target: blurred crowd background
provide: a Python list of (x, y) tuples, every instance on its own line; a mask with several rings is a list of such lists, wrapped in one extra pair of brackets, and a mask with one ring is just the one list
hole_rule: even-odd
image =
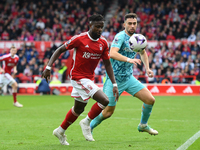
[[(39, 57), (39, 53), (34, 44), (28, 45), (25, 43), (28, 41), (68, 41), (72, 36), (88, 30), (88, 17), (94, 13), (98, 13), (104, 16), (109, 14), (113, 16), (107, 21), (102, 35), (111, 43), (117, 33), (123, 30), (124, 15), (131, 12), (138, 14), (138, 26), (136, 32), (145, 35), (148, 41), (154, 40), (159, 42), (153, 47), (147, 47), (146, 51), (149, 57), (150, 67), (156, 76), (153, 78), (147, 78), (145, 75), (145, 69), (143, 65), (139, 66), (134, 66), (133, 71), (133, 75), (139, 79), (142, 83), (162, 83), (166, 82), (177, 83), (190, 83), (195, 84), (195, 79), (200, 80), (200, 48), (199, 44), (200, 40), (200, 0), (150, 0), (94, 0), (28, 0), (0, 0), (0, 41), (24, 41), (17, 53), (20, 59), (17, 67), (18, 71), (17, 82), (24, 82), (18, 77), (21, 75), (26, 78), (26, 82), (34, 82), (34, 76), (40, 76), (49, 59), (58, 46), (56, 44), (46, 49), (43, 57)], [(66, 51), (55, 63), (52, 71), (53, 77), (59, 80), (63, 83), (68, 81), (67, 67), (64, 60), (70, 59), (70, 53)], [(105, 67), (101, 61), (95, 71), (96, 77), (95, 82), (103, 83), (105, 75)], [(177, 46), (174, 42), (175, 40), (186, 41), (181, 43)], [(0, 55), (1, 56), (9, 52), (6, 50), (1, 50)], [(116, 5), (114, 12), (108, 9)], [(168, 41), (172, 41), (172, 44), (168, 45)], [(138, 54), (135, 58), (139, 58)]]

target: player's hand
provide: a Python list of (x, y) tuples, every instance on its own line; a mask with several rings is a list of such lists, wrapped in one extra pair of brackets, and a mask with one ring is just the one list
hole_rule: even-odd
[(137, 66), (137, 64), (141, 65), (141, 60), (139, 59), (131, 59), (127, 62), (132, 63)]
[(47, 84), (50, 79), (50, 72), (51, 74), (50, 70), (46, 69), (45, 69), (42, 74), (42, 78), (45, 78), (47, 82)]
[(146, 72), (148, 76), (148, 77), (152, 78), (154, 75), (153, 71), (149, 69), (146, 71)]
[(118, 88), (119, 87), (115, 86), (113, 88), (113, 94), (115, 98), (115, 101), (118, 101), (119, 95)]

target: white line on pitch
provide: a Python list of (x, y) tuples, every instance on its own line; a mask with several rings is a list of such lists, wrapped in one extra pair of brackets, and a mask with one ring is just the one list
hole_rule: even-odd
[(182, 145), (178, 148), (176, 149), (179, 150), (185, 150), (197, 140), (200, 136), (200, 130), (195, 134)]
[[(166, 119), (160, 119), (162, 120), (158, 119), (150, 119), (156, 121), (157, 121), (161, 122), (159, 121), (163, 121), (170, 122), (168, 121), (173, 122), (188, 122), (191, 120), (180, 120)], [(125, 119), (130, 120), (140, 120), (140, 116), (139, 118), (132, 118), (118, 117), (112, 117), (112, 119), (120, 119), (118, 120), (122, 119), (120, 120), (127, 120)], [(79, 116), (86, 116), (88, 112), (84, 112)], [(198, 122), (200, 122), (199, 120)]]

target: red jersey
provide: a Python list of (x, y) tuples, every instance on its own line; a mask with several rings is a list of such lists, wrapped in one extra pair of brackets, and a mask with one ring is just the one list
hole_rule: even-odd
[(78, 35), (74, 36), (68, 41), (64, 43), (64, 44), (67, 50), (75, 48), (74, 49), (71, 67), (70, 70), (70, 76), (72, 80), (79, 80), (85, 78), (92, 80), (94, 80), (94, 71), (98, 63), (101, 58), (105, 60), (110, 58), (109, 55), (109, 51), (108, 44), (105, 38), (101, 36), (99, 39), (95, 40), (91, 38), (88, 32), (85, 32)]
[(13, 58), (11, 55), (12, 54), (8, 54), (4, 55), (0, 57), (0, 61), (3, 61), (3, 68), (5, 72), (6, 73), (12, 74), (11, 73), (11, 72), (14, 66), (16, 66), (19, 60), (19, 57), (16, 55), (15, 54)]

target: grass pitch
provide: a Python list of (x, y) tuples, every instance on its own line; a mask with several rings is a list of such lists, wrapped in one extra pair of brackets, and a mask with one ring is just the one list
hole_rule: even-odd
[[(200, 130), (200, 96), (156, 96), (156, 101), (148, 124), (160, 133), (156, 136), (152, 136), (146, 133), (139, 133), (137, 130), (137, 126), (140, 122), (142, 102), (137, 99), (130, 96), (121, 96), (117, 105), (116, 110), (112, 117), (102, 122), (102, 124), (95, 128), (93, 134), (95, 142), (89, 142), (84, 139), (80, 126), (78, 125), (79, 121), (85, 117), (93, 104), (94, 104), (94, 100), (91, 99), (86, 107), (84, 112), (76, 121), (73, 125), (69, 127), (66, 133), (68, 141), (71, 145), (67, 146), (60, 145), (59, 140), (52, 135), (53, 130), (61, 124), (67, 112), (74, 105), (74, 100), (69, 96), (49, 96), (18, 96), (19, 102), (23, 104), (24, 108), (17, 108), (13, 106), (12, 96), (0, 96), (0, 150), (60, 150), (64, 149), (71, 150), (137, 150), (175, 150), (184, 143), (191, 137)], [(192, 150), (200, 150), (200, 139), (198, 139), (187, 149)]]

